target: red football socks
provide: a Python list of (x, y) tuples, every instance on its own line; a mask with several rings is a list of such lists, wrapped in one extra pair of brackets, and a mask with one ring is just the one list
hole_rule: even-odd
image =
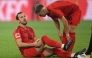
[(49, 46), (54, 47), (61, 48), (61, 46), (62, 44), (58, 42), (57, 42), (54, 40), (53, 40), (46, 36), (43, 36), (41, 39), (43, 43), (47, 44)]
[(72, 51), (75, 43), (75, 33), (69, 33), (70, 36), (73, 41), (72, 45), (70, 47), (69, 51), (73, 52)]
[[(72, 45), (70, 46), (69, 51), (72, 52), (75, 41), (75, 33), (69, 33), (70, 36), (73, 41)], [(66, 35), (67, 34), (63, 33), (62, 43), (65, 44), (68, 42), (66, 36)]]
[(61, 58), (70, 58), (71, 57), (71, 53), (60, 49), (58, 48), (54, 48), (53, 50), (54, 54)]

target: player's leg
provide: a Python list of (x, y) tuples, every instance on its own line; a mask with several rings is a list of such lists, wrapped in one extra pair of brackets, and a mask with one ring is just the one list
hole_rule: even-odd
[[(39, 55), (40, 52), (37, 51), (36, 48), (32, 47), (33, 48), (28, 48), (23, 51), (23, 57), (26, 58), (34, 58)], [(25, 51), (26, 51), (26, 52), (25, 53)]]
[(56, 55), (61, 58), (61, 57), (64, 58), (64, 57), (69, 58), (71, 57), (71, 53), (60, 49), (61, 48), (54, 48), (53, 50), (53, 54)]
[(47, 57), (54, 55), (56, 55), (56, 56), (61, 58), (62, 57), (69, 57), (70, 58), (71, 57), (71, 53), (64, 51), (63, 51), (59, 48), (47, 48), (43, 49), (43, 50), (41, 54), (41, 56), (42, 58)]
[(43, 45), (42, 46), (38, 48), (36, 48), (37, 51), (39, 55), (38, 57), (45, 58), (43, 57), (47, 57), (53, 55), (53, 49), (51, 48), (47, 48), (43, 46), (45, 45), (40, 39), (38, 42), (39, 45), (39, 43)]
[[(80, 25), (81, 17), (81, 10), (80, 9), (78, 10), (74, 13), (71, 15), (72, 19), (72, 22), (68, 25), (70, 25), (70, 37), (73, 38), (75, 44), (76, 36), (76, 31), (75, 33), (76, 28), (78, 25), (79, 23)], [(70, 51), (72, 51), (74, 44), (72, 44), (70, 48)]]
[(41, 53), (43, 49), (45, 44), (40, 41), (37, 43), (40, 44), (38, 43), (43, 44), (38, 48), (36, 48), (36, 50), (38, 53), (39, 55)]
[(92, 38), (91, 38), (88, 49), (87, 48), (86, 55), (90, 55), (92, 51)]
[(76, 32), (75, 31), (78, 24), (80, 23), (81, 19), (81, 10), (79, 8), (79, 10), (72, 14), (71, 17), (72, 20), (69, 21), (69, 25), (70, 29), (69, 34), (70, 36), (74, 41), (70, 48), (71, 53), (72, 52), (73, 48), (76, 38)]
[(41, 57), (48, 57), (53, 55), (53, 48), (49, 47), (51, 48), (47, 48), (45, 47), (42, 52), (41, 55)]
[[(74, 57), (75, 58), (79, 56), (77, 55), (80, 55), (84, 53), (86, 49), (83, 49), (75, 53), (71, 53), (69, 52), (63, 51), (59, 48), (45, 48), (41, 53), (41, 58), (42, 58), (53, 55), (54, 54), (61, 58), (61, 57), (65, 57), (69, 58)], [(83, 55), (83, 57), (84, 57), (84, 56)]]
[(86, 52), (87, 57), (90, 58), (90, 57), (92, 50), (92, 26), (91, 28), (91, 35), (90, 39), (89, 46)]
[[(42, 53), (41, 52), (42, 57), (46, 57), (49, 56), (47, 57), (54, 55), (56, 55), (56, 57), (60, 57), (61, 58), (61, 57), (66, 58), (70, 58), (74, 56), (74, 54), (72, 55), (71, 53), (64, 51), (63, 51), (59, 48), (45, 48)], [(76, 56), (77, 56), (77, 55), (76, 54)]]
[(76, 26), (72, 26), (74, 25), (70, 26), (72, 25), (69, 26), (70, 28), (69, 34), (72, 40), (73, 40), (73, 44), (71, 45), (69, 51), (73, 52), (72, 51), (76, 40), (76, 31), (75, 33)]
[[(84, 48), (81, 50), (75, 53), (74, 53), (63, 51), (58, 48), (54, 48), (53, 51), (53, 53), (59, 57), (68, 58), (72, 58), (70, 57), (76, 58), (80, 55), (81, 56), (80, 57), (84, 58), (82, 57), (85, 57), (85, 52), (86, 50), (86, 48)], [(82, 56), (81, 55), (84, 55), (84, 56)]]
[(44, 45), (45, 43), (46, 44), (51, 47), (61, 48), (65, 50), (66, 52), (68, 50), (73, 41), (71, 40), (67, 43), (66, 44), (62, 44), (54, 40), (53, 40), (47, 36), (43, 35), (45, 36), (40, 37), (42, 38), (37, 41), (38, 42), (38, 46), (42, 44), (43, 44), (43, 46), (42, 46), (39, 48), (37, 48), (38, 53), (39, 52), (43, 49)]
[(72, 40), (68, 40), (70, 41), (65, 44), (62, 44), (54, 40), (53, 40), (47, 36), (43, 36), (41, 39), (43, 43), (47, 44), (47, 45), (52, 47), (61, 48), (65, 50), (66, 52), (70, 46), (71, 45), (73, 41)]
[[(69, 30), (70, 28), (69, 34), (71, 38), (73, 41), (72, 45), (70, 46), (69, 51), (72, 52), (74, 44), (76, 39), (74, 38), (76, 38), (75, 35), (76, 35), (75, 32), (76, 26), (73, 26), (69, 25)], [(63, 33), (62, 43), (64, 44), (68, 42), (67, 37), (66, 39), (66, 35), (67, 34)]]
[[(60, 57), (61, 58), (61, 57), (65, 58), (63, 57), (68, 58), (70, 58), (71, 57), (71, 53), (64, 51), (63, 51), (59, 48), (45, 48), (42, 53), (41, 55), (43, 55), (43, 57), (47, 57), (48, 55), (48, 57), (53, 55), (56, 55), (56, 57)], [(53, 57), (54, 57), (55, 56), (53, 56)]]
[(74, 41), (70, 48), (70, 51), (72, 51), (76, 38), (76, 31), (75, 33), (76, 28), (80, 22), (81, 20), (81, 10), (80, 9), (78, 10), (74, 13), (71, 15), (72, 19), (70, 23), (69, 22), (70, 27), (70, 31), (68, 32), (70, 32), (70, 36)]
[(80, 9), (78, 10), (74, 13), (70, 15), (71, 19), (71, 20), (68, 21), (70, 29), (69, 32), (70, 37), (74, 40), (73, 44), (71, 45), (70, 50), (72, 52), (74, 44), (76, 39), (75, 40), (76, 36), (76, 31), (75, 33), (76, 28), (80, 22), (81, 20), (81, 10)]
[[(38, 54), (40, 54), (41, 58), (44, 58), (44, 57), (49, 56), (53, 54), (53, 49), (52, 48), (44, 48), (44, 46), (45, 44), (48, 44), (49, 46), (54, 46), (56, 43), (55, 43), (56, 41), (53, 40), (53, 41), (47, 38), (47, 36), (43, 36), (41, 39), (39, 39), (39, 41), (38, 41), (38, 45), (41, 45), (39, 48), (36, 48), (37, 53), (38, 52)], [(58, 44), (60, 45), (61, 48), (61, 43)], [(45, 37), (45, 38), (44, 37)], [(46, 39), (46, 40), (45, 40)], [(48, 42), (47, 41), (48, 41)], [(50, 42), (49, 42), (50, 41)], [(53, 44), (52, 43), (53, 43)], [(41, 44), (42, 44), (42, 45)], [(53, 44), (54, 44), (54, 45)], [(57, 47), (58, 47), (58, 46)]]

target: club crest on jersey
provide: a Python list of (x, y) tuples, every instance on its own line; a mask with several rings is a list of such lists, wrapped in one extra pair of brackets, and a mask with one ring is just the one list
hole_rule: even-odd
[(18, 34), (17, 32), (15, 35), (15, 38), (19, 38), (20, 36), (19, 32)]

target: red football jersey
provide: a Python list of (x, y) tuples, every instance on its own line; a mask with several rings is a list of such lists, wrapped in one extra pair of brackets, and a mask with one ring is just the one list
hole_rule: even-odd
[(70, 16), (72, 14), (78, 10), (80, 8), (75, 4), (71, 3), (67, 1), (56, 1), (51, 4), (47, 6), (47, 8), (49, 12), (50, 13), (46, 14), (52, 18), (60, 18), (61, 20), (62, 16), (65, 16), (66, 19), (71, 19)]
[(27, 26), (25, 30), (23, 27), (19, 26), (18, 26), (16, 30), (15, 28), (14, 35), (16, 41), (17, 39), (21, 38), (23, 42), (27, 43), (31, 43), (34, 42), (35, 33), (34, 32), (32, 28), (28, 27)]
[[(32, 43), (36, 40), (34, 40), (35, 34), (32, 28), (28, 27), (27, 26), (25, 30), (23, 27), (19, 26), (14, 30), (13, 36), (14, 35), (15, 40), (20, 39), (22, 39), (22, 42), (27, 43)], [(23, 47), (19, 48), (19, 49), (23, 55), (24, 56), (35, 56), (37, 54), (35, 48), (34, 47), (22, 48)]]

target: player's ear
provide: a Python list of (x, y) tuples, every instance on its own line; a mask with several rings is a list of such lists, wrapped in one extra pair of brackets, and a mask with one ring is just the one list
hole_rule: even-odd
[(44, 7), (40, 10), (43, 11), (47, 8), (45, 7)]

